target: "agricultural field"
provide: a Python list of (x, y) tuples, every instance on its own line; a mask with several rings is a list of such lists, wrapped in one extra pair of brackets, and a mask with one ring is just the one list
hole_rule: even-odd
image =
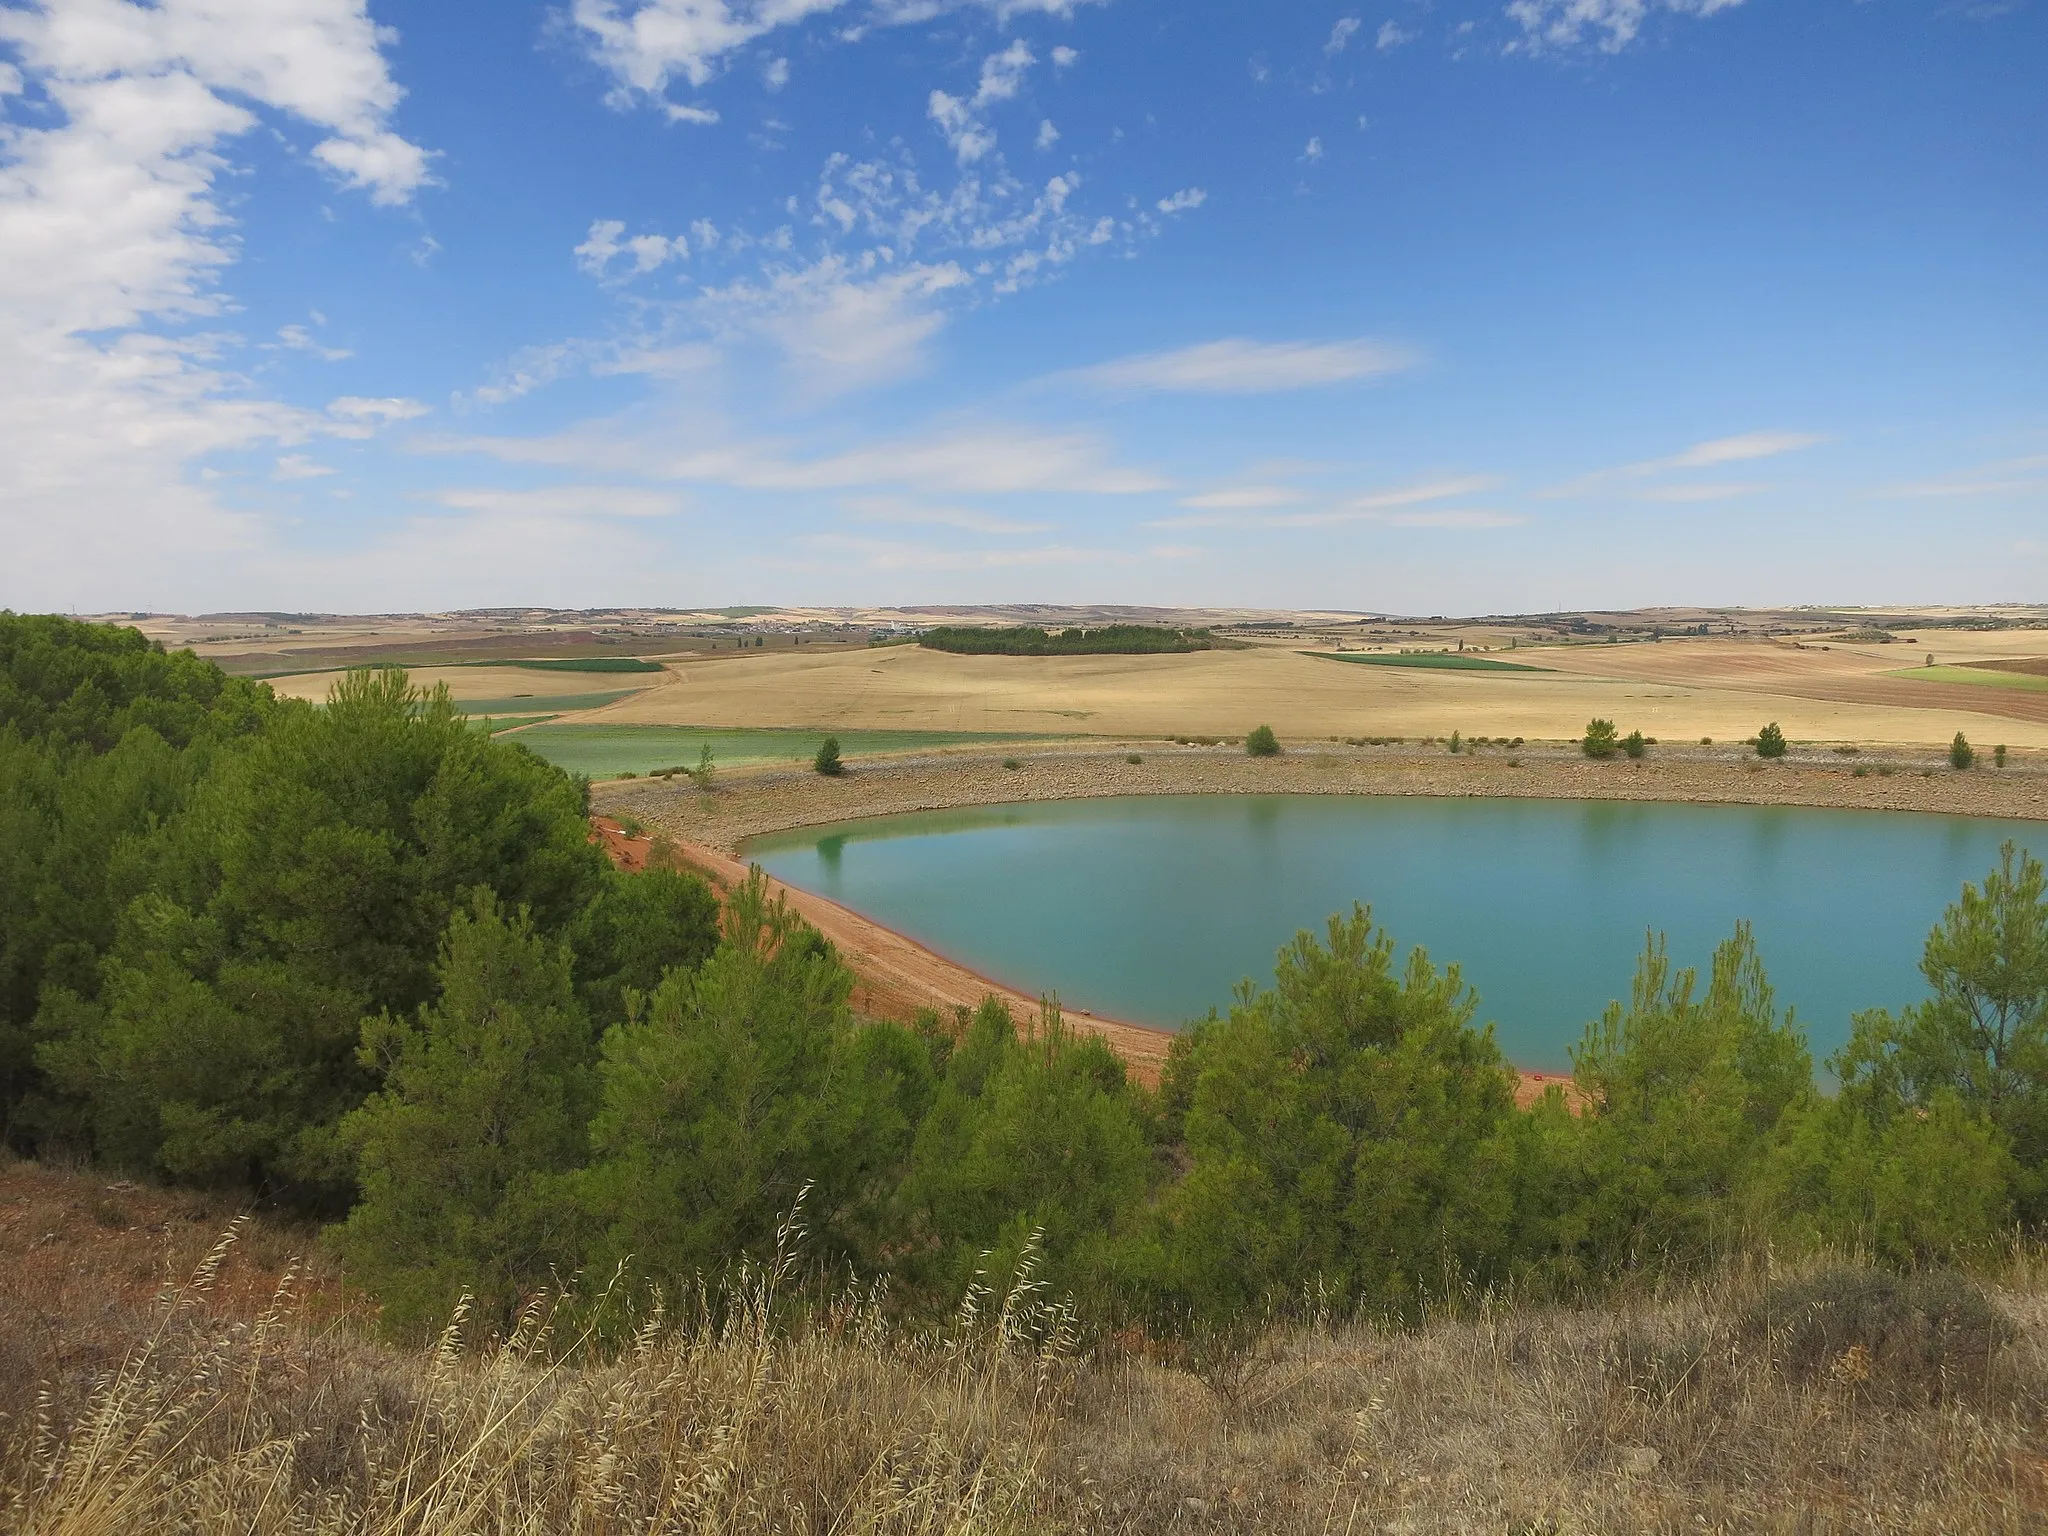
[[(549, 723), (522, 730), (509, 737), (565, 770), (598, 779), (627, 773), (642, 774), (673, 767), (695, 769), (702, 749), (710, 747), (716, 767), (729, 768), (775, 763), (806, 763), (814, 757), (827, 731), (802, 729), (717, 729), (678, 725)], [(1032, 739), (1028, 736), (940, 731), (848, 730), (836, 732), (845, 760), (855, 764), (861, 756), (896, 754), (958, 746), (982, 746)]]
[(1919, 667), (1892, 672), (1885, 675), (1917, 681), (1949, 683), (1967, 686), (2004, 688), (2048, 693), (2048, 675), (2002, 669), (1985, 663), (1972, 665)]
[(1303, 654), (1299, 639), (1184, 655), (1029, 657), (951, 655), (907, 646), (671, 663), (669, 684), (610, 705), (603, 721), (617, 725), (813, 726), (817, 728), (1164, 737), (1180, 734), (1238, 735), (1257, 722), (1270, 723), (1284, 740), (1354, 735), (1576, 737), (1594, 715), (1669, 741), (1742, 740), (1773, 719), (1795, 740), (1940, 745), (1961, 729), (1973, 741), (2048, 748), (2048, 695), (2014, 689), (1916, 681), (1884, 675), (1931, 649), (1958, 660), (2048, 654), (2048, 632), (2008, 632), (1943, 635), (1908, 653), (1900, 646), (1719, 637), (1619, 644), (1521, 645), (1516, 659), (1542, 672), (1403, 665), (1330, 666), (1328, 659), (1373, 655), (1332, 649)]
[[(408, 673), (413, 683), (425, 689), (446, 684), (456, 703), (471, 715), (543, 714), (598, 709), (667, 679), (666, 669), (656, 665), (649, 673), (622, 674), (611, 668), (569, 671), (555, 668), (540, 670), (518, 665), (493, 664), (411, 668)], [(338, 669), (269, 678), (270, 687), (281, 695), (321, 702), (343, 673)]]

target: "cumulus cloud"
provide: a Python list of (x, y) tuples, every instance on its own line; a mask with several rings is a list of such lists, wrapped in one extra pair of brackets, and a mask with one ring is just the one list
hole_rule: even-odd
[(845, 504), (857, 521), (903, 525), (948, 527), (993, 536), (1012, 536), (1049, 531), (1051, 524), (998, 517), (973, 508), (925, 505), (901, 497), (883, 496), (850, 497)]
[(287, 350), (306, 352), (331, 362), (344, 360), (354, 355), (349, 349), (329, 347), (319, 341), (307, 326), (298, 324), (289, 324), (279, 328), (277, 333), (278, 345)]
[(1415, 356), (1406, 349), (1365, 339), (1334, 342), (1265, 343), (1234, 337), (1170, 351), (1133, 356), (1083, 369), (1069, 376), (1107, 389), (1232, 395), (1268, 393), (1332, 385), (1397, 372), (1415, 365)]
[(37, 87), (48, 108), (9, 128), (0, 175), (0, 457), (9, 469), (0, 480), (0, 603), (49, 604), (83, 566), (106, 593), (152, 591), (168, 570), (217, 561), (222, 550), (247, 549), (264, 535), (256, 519), (224, 509), (186, 473), (194, 458), (269, 440), (286, 445), (364, 424), (261, 399), (224, 364), (222, 339), (163, 332), (223, 310), (217, 279), (236, 257), (231, 214), (220, 190), (231, 144), (260, 125), (313, 140), (307, 153), (333, 179), (383, 205), (406, 203), (430, 179), (428, 153), (398, 135), (391, 122), (401, 97), (363, 0), (49, 0), (0, 7), (0, 42), (13, 51), (9, 83)]
[(271, 478), (280, 481), (290, 481), (312, 479), (336, 474), (336, 470), (303, 454), (289, 454), (278, 456)]
[(1320, 160), (1324, 153), (1322, 142), (1319, 136), (1312, 136), (1308, 141), (1300, 158), (1305, 162), (1314, 163)]
[(1063, 69), (1071, 66), (1078, 62), (1080, 55), (1076, 49), (1065, 45), (1057, 45), (1051, 50), (1050, 58), (1056, 68)]
[(956, 96), (935, 88), (928, 97), (928, 117), (936, 124), (963, 168), (979, 160), (994, 148), (997, 140), (984, 115), (990, 106), (1015, 98), (1036, 58), (1028, 44), (1020, 38), (999, 53), (988, 55), (982, 62), (978, 84), (971, 96)]
[(1378, 50), (1384, 52), (1391, 51), (1414, 39), (1415, 33), (1402, 29), (1392, 18), (1382, 22), (1376, 34), (1375, 45)]
[(1512, 0), (1505, 13), (1522, 27), (1521, 46), (1531, 51), (1570, 50), (1591, 44), (1603, 52), (1618, 53), (1635, 41), (1653, 9), (1678, 15), (1708, 17), (1741, 4), (1741, 0)]
[(1044, 119), (1041, 123), (1035, 138), (1035, 147), (1041, 151), (1049, 149), (1060, 139), (1059, 131), (1050, 119)]
[(1327, 55), (1334, 56), (1343, 52), (1348, 46), (1351, 39), (1362, 27), (1361, 19), (1353, 15), (1337, 19), (1322, 51)]
[[(579, 269), (596, 278), (645, 275), (672, 260), (686, 259), (691, 252), (685, 236), (664, 237), (658, 234), (645, 234), (627, 237), (625, 221), (600, 219), (592, 222), (585, 241), (572, 249)], [(623, 257), (624, 261), (615, 272), (614, 263)]]
[(1197, 187), (1183, 189), (1157, 201), (1156, 208), (1161, 214), (1171, 214), (1200, 207), (1206, 200), (1207, 190)]

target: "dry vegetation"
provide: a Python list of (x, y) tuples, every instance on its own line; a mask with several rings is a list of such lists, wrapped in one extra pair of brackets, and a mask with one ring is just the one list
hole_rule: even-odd
[[(432, 1349), (408, 1352), (372, 1342), (350, 1317), (307, 1312), (292, 1269), (273, 1274), (274, 1300), (231, 1284), (280, 1234), (244, 1223), (153, 1304), (127, 1304), (124, 1276), (81, 1270), (104, 1294), (97, 1316), (10, 1294), (10, 1318), (33, 1345), (1, 1381), (0, 1527), (24, 1533), (174, 1532), (1118, 1532), (2039, 1531), (2048, 1517), (2048, 1275), (2029, 1254), (2011, 1258), (1987, 1305), (1971, 1285), (1938, 1274), (1899, 1282), (1864, 1274), (1731, 1272), (1710, 1283), (1580, 1311), (1476, 1300), (1415, 1332), (1357, 1324), (1271, 1330), (1247, 1353), (1207, 1360), (1199, 1373), (1132, 1338), (1087, 1341), (1065, 1312), (1029, 1288), (1004, 1300), (980, 1294), (946, 1326), (907, 1332), (874, 1296), (797, 1308), (788, 1273), (759, 1273), (603, 1351), (577, 1343), (587, 1310), (535, 1306), (513, 1340), (475, 1343), (453, 1329)], [(36, 1171), (39, 1199), (92, 1205), (102, 1185)]]

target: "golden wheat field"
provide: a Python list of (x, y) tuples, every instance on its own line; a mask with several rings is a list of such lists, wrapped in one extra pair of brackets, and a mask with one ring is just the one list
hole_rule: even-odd
[[(1179, 655), (1047, 657), (960, 656), (906, 646), (674, 660), (659, 685), (583, 717), (608, 723), (914, 729), (1149, 736), (1240, 733), (1257, 722), (1294, 736), (1479, 734), (1561, 740), (1581, 734), (1589, 717), (1602, 716), (1667, 740), (1740, 740), (1771, 719), (1802, 740), (1939, 744), (1961, 730), (1973, 740), (2048, 747), (2048, 695), (1890, 678), (1884, 672), (1918, 664), (1933, 647), (1822, 648), (1784, 641), (1718, 640), (1531, 648), (1495, 655), (1549, 672), (1471, 672), (1357, 664), (1281, 644)], [(2048, 654), (2048, 634), (1944, 635), (1938, 656)]]

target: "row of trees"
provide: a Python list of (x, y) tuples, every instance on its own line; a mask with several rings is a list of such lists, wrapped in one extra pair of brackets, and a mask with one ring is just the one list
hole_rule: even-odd
[(1213, 648), (1215, 640), (1208, 630), (1132, 624), (1110, 624), (1091, 629), (1077, 627), (1051, 631), (1033, 627), (995, 628), (976, 626), (936, 626), (917, 636), (920, 647), (961, 654), (992, 655), (1047, 655), (1183, 653)]
[(1049, 1281), (1102, 1318), (1227, 1340), (1277, 1310), (1326, 1305), (1406, 1314), (1430, 1299), (1503, 1284), (1577, 1294), (1637, 1273), (1704, 1265), (1749, 1242), (1856, 1245), (1895, 1262), (1969, 1258), (2048, 1218), (2048, 902), (2040, 865), (2016, 850), (1951, 909), (1926, 946), (1927, 1001), (1859, 1018), (1824, 1093), (1796, 1021), (1779, 1011), (1746, 927), (1718, 949), (1703, 979), (1649, 945), (1629, 996), (1586, 1029), (1572, 1086), (1518, 1109), (1515, 1080), (1458, 973), (1397, 949), (1359, 908), (1283, 950), (1272, 979), (1180, 1036), (1157, 1091), (1136, 1084), (1102, 1043), (1048, 1022), (1023, 1032), (999, 1005), (904, 1026), (856, 1014), (850, 973), (830, 945), (752, 883), (719, 904), (687, 875), (617, 876), (588, 843), (582, 787), (389, 674), (350, 674), (323, 711), (289, 703), (85, 626), (0, 617), (0, 663), (22, 703), (0, 723), (8, 1014), (7, 1136), (25, 1150), (64, 1145), (175, 1181), (244, 1185), (332, 1220), (336, 1246), (400, 1330), (429, 1327), (469, 1288), (499, 1317), (558, 1276), (622, 1273), (632, 1295), (672, 1294), (775, 1247), (779, 1225), (801, 1204), (817, 1260), (880, 1281), (906, 1310), (950, 1307), (979, 1270), (1000, 1276), (1033, 1244)]

